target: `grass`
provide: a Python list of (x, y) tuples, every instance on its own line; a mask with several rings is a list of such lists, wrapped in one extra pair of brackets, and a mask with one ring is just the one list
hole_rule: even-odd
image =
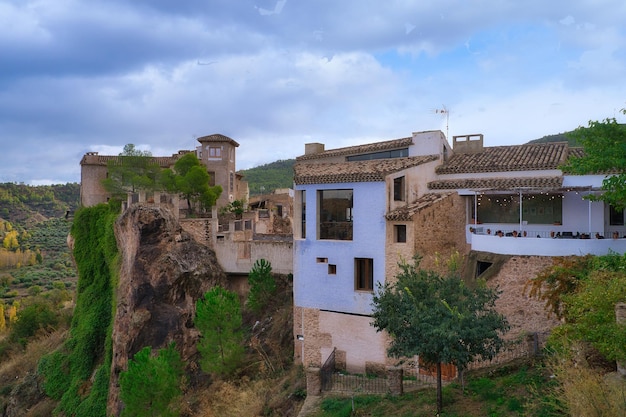
[[(554, 383), (542, 365), (528, 365), (517, 368), (500, 368), (495, 375), (469, 375), (466, 379), (465, 391), (460, 384), (454, 383), (443, 388), (444, 407), (440, 417), (476, 417), (561, 416), (565, 415), (549, 407), (550, 400)], [(432, 416), (436, 415), (436, 392), (434, 388), (429, 388), (407, 393), (398, 397), (369, 395), (349, 397), (331, 396), (323, 398), (319, 412), (310, 417), (349, 417), (353, 416), (376, 417), (392, 416), (411, 417)]]

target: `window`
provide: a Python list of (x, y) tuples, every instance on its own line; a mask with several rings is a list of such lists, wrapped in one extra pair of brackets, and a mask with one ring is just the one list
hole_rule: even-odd
[(328, 263), (328, 258), (318, 257), (316, 259), (317, 264), (318, 263)]
[(301, 238), (304, 239), (306, 238), (306, 191), (302, 190), (304, 191), (299, 192), (301, 193), (301, 199), (300, 197), (301, 205)]
[(405, 177), (403, 176), (401, 177), (395, 178), (393, 181), (393, 189), (394, 201), (404, 201), (405, 199)]
[(215, 186), (215, 173), (214, 171), (210, 171), (208, 172), (209, 176), (209, 186)]
[(622, 210), (616, 210), (614, 206), (609, 206), (609, 211), (610, 225), (624, 225), (624, 211)]
[(408, 148), (402, 148), (388, 151), (384, 151), (366, 154), (347, 156), (346, 159), (348, 161), (360, 161), (369, 160), (386, 159), (393, 158), (408, 157)]
[(328, 274), (331, 275), (336, 275), (336, 265), (334, 264), (328, 264)]
[(373, 291), (373, 259), (369, 258), (355, 258), (355, 290), (362, 291)]
[(209, 147), (209, 158), (221, 158), (221, 148), (219, 147)]
[(406, 225), (395, 225), (394, 228), (394, 239), (396, 243), (406, 243)]
[[(471, 197), (471, 205), (476, 205), (478, 213), (478, 221), (482, 223), (520, 223), (520, 205), (519, 194), (484, 194)], [(563, 195), (558, 193), (553, 194), (527, 194), (523, 195), (522, 208), (522, 220), (526, 221), (530, 224), (557, 224), (562, 222), (562, 215)], [(471, 207), (471, 213), (473, 219), (474, 217), (474, 207)]]
[(234, 186), (234, 173), (232, 172), (230, 172), (229, 190), (231, 194), (232, 192), (233, 194)]
[(318, 231), (319, 239), (346, 240), (352, 240), (353, 230), (352, 218), (353, 198), (353, 190), (349, 189), (337, 189), (335, 190), (322, 190), (318, 191), (319, 217)]

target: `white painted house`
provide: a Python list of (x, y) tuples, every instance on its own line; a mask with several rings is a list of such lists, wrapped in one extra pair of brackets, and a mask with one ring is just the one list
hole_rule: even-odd
[[(338, 365), (354, 372), (374, 371), (392, 362), (386, 356), (386, 336), (371, 327), (372, 296), (377, 284), (396, 276), (398, 262), (417, 253), (424, 256), (425, 267), (433, 265), (438, 254), (454, 250), (478, 260), (469, 269), (475, 277), (481, 275), (491, 263), (479, 261), (481, 254), (505, 256), (528, 266), (498, 279), (515, 280), (521, 285), (555, 256), (626, 252), (626, 239), (612, 239), (614, 233), (621, 237), (625, 235), (624, 215), (601, 202), (591, 202), (582, 198), (586, 194), (599, 193), (603, 175), (565, 176), (558, 167), (571, 156), (580, 156), (580, 149), (570, 148), (567, 143), (533, 144), (484, 148), (482, 135), (455, 137), (451, 148), (441, 131), (426, 131), (405, 138), (326, 151), (323, 144), (307, 144), (304, 155), (297, 158), (295, 167), (294, 240), (294, 325), (296, 361), (308, 366), (320, 366), (335, 348)], [(512, 307), (519, 305), (511, 320), (516, 334), (541, 330), (554, 324), (546, 319), (541, 305), (517, 293), (505, 301)]]

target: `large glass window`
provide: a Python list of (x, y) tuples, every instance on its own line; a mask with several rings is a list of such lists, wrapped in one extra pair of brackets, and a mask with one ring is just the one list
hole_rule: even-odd
[(322, 190), (318, 191), (319, 217), (319, 226), (318, 231), (320, 239), (347, 240), (352, 240), (353, 230), (352, 219), (353, 197), (353, 190), (349, 189), (336, 189), (332, 190)]
[[(484, 194), (476, 196), (476, 206), (478, 213), (478, 221), (484, 223), (520, 223), (520, 198), (519, 194)], [(529, 194), (527, 195), (522, 195), (522, 220), (532, 224), (557, 224), (562, 222), (562, 194)], [(471, 197), (472, 203), (474, 206), (474, 197)], [(474, 216), (474, 209), (472, 206), (472, 216)]]

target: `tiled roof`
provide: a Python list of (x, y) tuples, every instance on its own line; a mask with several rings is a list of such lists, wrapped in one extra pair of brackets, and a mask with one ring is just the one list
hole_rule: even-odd
[(386, 219), (390, 221), (409, 221), (413, 216), (421, 210), (430, 206), (431, 205), (448, 197), (454, 193), (446, 192), (448, 193), (429, 193), (422, 196), (413, 203), (403, 207), (394, 210), (386, 214)]
[(392, 140), (367, 144), (334, 149), (314, 154), (298, 156), (295, 160), (299, 161), (322, 158), (340, 156), (344, 156), (358, 154), (371, 153), (408, 147), (413, 144), (413, 137), (408, 137), (406, 138), (396, 139)]
[(208, 142), (227, 142), (231, 144), (236, 147), (239, 147), (239, 143), (236, 142), (236, 141), (229, 137), (221, 134), (213, 134), (211, 135), (203, 136), (196, 139), (201, 143)]
[(552, 189), (558, 189), (562, 187), (563, 177), (524, 177), (522, 178), (480, 178), (460, 179), (440, 180), (429, 182), (428, 185), (429, 189), (436, 190), (456, 189), (495, 190), (509, 190), (519, 188)]
[(334, 163), (312, 163), (296, 162), (294, 165), (294, 180), (297, 185), (312, 184), (354, 182), (378, 182), (383, 181), (388, 174), (425, 163), (437, 160), (438, 156), (434, 155), (424, 156), (361, 161)]
[(566, 161), (570, 151), (567, 142), (554, 142), (552, 143), (531, 144), (507, 146), (485, 147), (482, 152), (468, 154), (460, 153), (453, 154), (447, 162), (436, 169), (437, 174), (477, 173), (482, 172), (501, 172), (558, 169), (558, 166)]
[[(86, 153), (81, 160), (80, 165), (99, 165), (106, 166), (109, 161), (114, 161), (118, 160), (123, 157), (112, 155), (100, 155), (96, 153)], [(171, 156), (167, 157), (150, 157), (162, 168), (167, 168), (173, 166), (177, 160), (178, 156), (192, 151), (180, 151), (178, 155)]]

